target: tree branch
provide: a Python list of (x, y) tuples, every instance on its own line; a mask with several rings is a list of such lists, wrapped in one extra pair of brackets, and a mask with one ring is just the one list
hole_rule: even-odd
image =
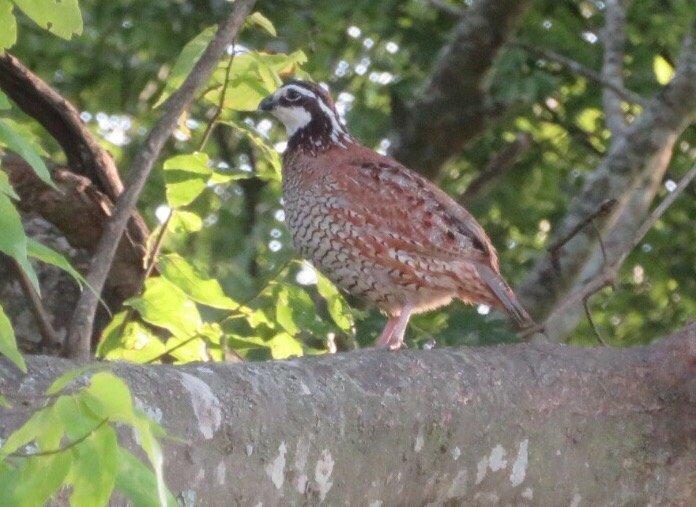
[(393, 117), (396, 135), (393, 145), (393, 155), (403, 163), (421, 172), (428, 177), (434, 177), (443, 163), (462, 149), (468, 140), (483, 130), (495, 110), (483, 88), (483, 83), (499, 50), (511, 33), (515, 24), (529, 5), (529, 1), (509, 0), (477, 0), (464, 14), (452, 33), (452, 42), (443, 49), (435, 65), (430, 78), (419, 97), (402, 110), (394, 106)]
[(626, 17), (624, 7), (625, 0), (607, 0), (605, 11), (605, 25), (601, 35), (604, 48), (604, 53), (602, 71), (602, 78), (613, 86), (609, 89), (605, 88), (602, 92), (602, 99), (606, 125), (614, 137), (620, 134), (626, 126), (625, 117), (621, 104), (621, 96), (614, 90), (623, 88), (623, 62), (625, 41), (626, 37), (625, 28)]
[(532, 54), (540, 58), (556, 63), (572, 72), (585, 78), (610, 90), (620, 98), (629, 103), (637, 104), (645, 106), (648, 102), (638, 94), (628, 89), (623, 86), (623, 81), (619, 82), (615, 80), (609, 79), (591, 68), (586, 66), (579, 62), (554, 51), (540, 48), (518, 41), (514, 41), (510, 45), (519, 47)]
[[(101, 238), (88, 275), (87, 279), (97, 292), (101, 291), (120, 239), (157, 157), (174, 128), (179, 117), (194, 99), (197, 92), (205, 83), (230, 44), (232, 43), (256, 0), (238, 0), (234, 3), (230, 15), (220, 27), (217, 33), (182, 85), (165, 103), (162, 115), (150, 131), (141, 149), (134, 158), (131, 169), (129, 184), (118, 199), (114, 213)], [(89, 291), (84, 291), (76, 307), (67, 340), (67, 353), (69, 357), (87, 359), (90, 354), (90, 339), (98, 300), (96, 296)]]
[[(618, 136), (614, 137), (607, 154), (593, 173), (588, 176), (581, 190), (572, 200), (564, 217), (556, 228), (552, 241), (565, 236), (609, 199), (617, 199), (617, 204), (610, 214), (597, 222), (606, 244), (612, 243), (609, 254), (619, 248), (623, 238), (632, 238), (658, 187), (655, 182), (660, 180), (671, 160), (673, 146), (680, 134), (696, 117), (696, 50), (692, 33), (684, 39), (678, 66), (673, 80), (653, 97), (642, 113)], [(560, 274), (547, 255), (541, 255), (518, 290), (523, 303), (539, 321), (544, 320), (582, 281), (592, 277), (601, 264), (597, 241), (592, 231), (583, 230), (566, 244), (559, 256)], [(550, 333), (548, 324), (545, 331), (556, 339), (561, 339), (573, 328), (560, 321), (558, 330)], [(646, 190), (640, 194), (632, 192), (642, 184)], [(573, 316), (567, 314), (562, 317), (565, 322), (573, 322)], [(573, 311), (579, 316), (582, 312), (582, 308), (578, 305)]]
[[(694, 365), (696, 361), (696, 323), (650, 346), (623, 349), (570, 347), (551, 343), (522, 344), (493, 347), (344, 353), (283, 361), (230, 364), (212, 363), (181, 366), (114, 364), (114, 372), (127, 382), (141, 409), (155, 416), (173, 438), (162, 441), (166, 482), (174, 494), (195, 499), (196, 505), (338, 505), (348, 500), (355, 505), (433, 505), (568, 505), (572, 502), (589, 505), (690, 505), (696, 493), (696, 412), (694, 404)], [(48, 357), (28, 357), (29, 374), (24, 375), (0, 360), (0, 393), (21, 394), (31, 402), (20, 410), (0, 409), (2, 438), (25, 421), (31, 409), (42, 405), (35, 399), (55, 377), (75, 366), (74, 362)], [(139, 447), (128, 431), (121, 442), (132, 451)]]

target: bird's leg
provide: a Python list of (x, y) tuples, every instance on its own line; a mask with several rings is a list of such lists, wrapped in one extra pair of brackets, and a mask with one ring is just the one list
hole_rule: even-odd
[(391, 350), (398, 350), (402, 346), (406, 329), (413, 310), (412, 305), (406, 304), (402, 309), (400, 314), (396, 321), (387, 346)]
[(388, 348), (391, 338), (393, 330), (398, 321), (399, 317), (389, 317), (389, 318), (386, 324), (375, 345), (380, 348)]

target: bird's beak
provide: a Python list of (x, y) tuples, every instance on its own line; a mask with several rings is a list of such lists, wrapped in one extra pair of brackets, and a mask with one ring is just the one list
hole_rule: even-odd
[(263, 111), (271, 111), (275, 106), (274, 96), (273, 95), (269, 95), (260, 102), (258, 106), (258, 110)]

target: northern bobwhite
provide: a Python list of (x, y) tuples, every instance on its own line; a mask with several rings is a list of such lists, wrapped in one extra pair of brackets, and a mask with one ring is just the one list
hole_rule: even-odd
[(388, 316), (388, 321), (377, 342), (378, 346), (394, 350), (400, 348), (410, 316), (446, 305), (455, 297), (469, 304), (483, 304), (506, 311), (518, 328), (530, 328), (534, 323), (500, 274), (497, 254), (488, 237), (472, 215), (432, 183), (393, 159), (365, 147), (351, 137), (338, 115), (330, 95), (318, 85), (301, 81), (290, 81), (260, 103), (258, 109), (271, 113), (285, 125), (289, 139), (283, 157), (283, 195), (286, 218), (296, 249), (341, 289), (376, 306)]

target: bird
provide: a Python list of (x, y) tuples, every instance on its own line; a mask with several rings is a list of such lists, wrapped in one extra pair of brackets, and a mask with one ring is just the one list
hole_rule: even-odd
[(282, 195), (286, 221), (296, 250), (344, 292), (377, 308), (387, 316), (387, 322), (376, 342), (377, 347), (392, 350), (401, 349), (410, 316), (447, 306), (454, 298), (469, 304), (482, 304), (504, 311), (518, 330), (531, 329), (534, 322), (501, 274), (497, 252), (483, 229), (469, 212), (433, 183), (389, 156), (380, 154), (358, 142), (347, 130), (327, 89), (312, 82), (292, 79), (286, 82), (259, 103), (258, 110), (272, 115), (285, 126), (288, 139), (282, 158)]

